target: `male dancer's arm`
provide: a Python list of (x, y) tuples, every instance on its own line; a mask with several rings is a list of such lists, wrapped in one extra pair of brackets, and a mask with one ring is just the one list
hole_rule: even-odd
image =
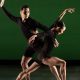
[(41, 31), (45, 32), (49, 30), (49, 27), (45, 25), (44, 25), (37, 21), (31, 18), (32, 20), (31, 19), (31, 24), (35, 26), (33, 27), (37, 27), (36, 28), (41, 30)]
[(12, 14), (7, 11), (5, 7), (2, 7), (2, 8), (5, 13), (12, 21), (17, 22), (18, 21), (18, 17), (13, 16)]
[(2, 7), (2, 9), (5, 13), (12, 21), (17, 22), (17, 17), (13, 16), (9, 11), (8, 12), (4, 6), (4, 4), (5, 0), (1, 0), (0, 7), (1, 9)]

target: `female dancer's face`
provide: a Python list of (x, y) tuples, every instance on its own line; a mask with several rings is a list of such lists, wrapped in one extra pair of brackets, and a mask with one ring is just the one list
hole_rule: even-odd
[(63, 34), (66, 29), (66, 27), (60, 28), (61, 27), (57, 27), (56, 30), (58, 32), (58, 36), (59, 35)]

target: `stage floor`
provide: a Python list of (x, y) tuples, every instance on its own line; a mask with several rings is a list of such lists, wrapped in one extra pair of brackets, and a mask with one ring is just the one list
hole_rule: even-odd
[[(0, 65), (0, 80), (16, 80), (16, 78), (18, 74), (21, 70), (21, 69), (20, 65), (16, 66), (18, 65)], [(31, 80), (56, 80), (54, 76), (53, 76), (48, 68), (49, 67), (44, 67), (46, 66), (42, 67), (36, 71), (31, 74)], [(80, 66), (68, 66), (67, 69), (67, 80), (80, 80)]]

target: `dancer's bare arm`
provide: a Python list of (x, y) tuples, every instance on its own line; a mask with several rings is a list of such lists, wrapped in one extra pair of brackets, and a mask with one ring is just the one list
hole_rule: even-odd
[(73, 13), (75, 10), (75, 8), (68, 8), (64, 10), (60, 15), (58, 19), (59, 21), (62, 20), (62, 19), (67, 12), (69, 13)]

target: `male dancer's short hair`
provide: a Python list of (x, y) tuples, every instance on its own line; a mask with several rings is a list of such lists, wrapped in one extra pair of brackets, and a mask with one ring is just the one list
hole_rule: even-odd
[(23, 5), (21, 8), (22, 11), (23, 9), (24, 8), (29, 8), (29, 6), (27, 5)]

